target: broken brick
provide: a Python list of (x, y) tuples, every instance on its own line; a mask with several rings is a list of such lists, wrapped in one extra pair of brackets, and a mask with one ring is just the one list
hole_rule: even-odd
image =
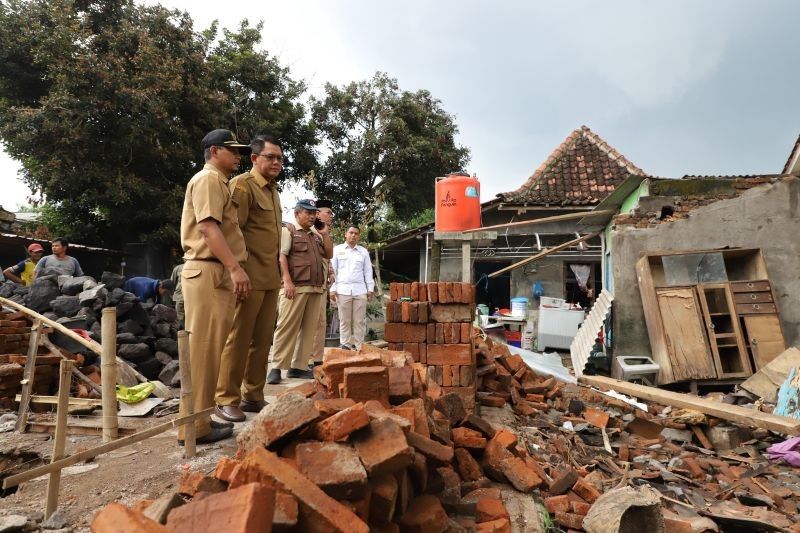
[(370, 420), (363, 403), (358, 403), (339, 412), (315, 424), (313, 432), (316, 438), (326, 441), (342, 441), (347, 439), (351, 433), (368, 425)]
[(174, 509), (168, 514), (167, 525), (170, 531), (177, 533), (192, 533), (225, 531), (236, 532), (269, 531), (272, 526), (275, 492), (273, 488), (257, 483), (252, 483), (240, 487), (203, 498)]
[(600, 496), (600, 492), (590, 483), (586, 482), (583, 478), (579, 478), (571, 489), (578, 495), (586, 501), (593, 504)]
[(555, 521), (567, 528), (578, 530), (583, 530), (583, 516), (571, 513), (559, 512), (555, 514)]
[(500, 499), (496, 499), (482, 498), (477, 501), (476, 512), (476, 522), (478, 523), (487, 522), (504, 518), (506, 519), (510, 519), (510, 515)]
[(282, 491), (276, 492), (273, 519), (273, 530), (277, 530), (284, 531), (293, 528), (297, 525), (299, 512), (298, 504), (296, 498), (290, 494)]
[(452, 426), (459, 424), (466, 418), (467, 414), (465, 405), (461, 395), (454, 393), (446, 393), (436, 399), (434, 403), (437, 409), (445, 415), (449, 420)]
[(483, 471), (476, 459), (464, 448), (456, 448), (454, 453), (458, 470), (462, 480), (467, 481), (476, 481), (482, 477), (483, 477)]
[(511, 530), (510, 520), (503, 518), (495, 520), (476, 524), (476, 533), (511, 533), (512, 529)]
[(399, 487), (396, 479), (392, 474), (387, 474), (370, 479), (369, 484), (371, 495), (369, 514), (369, 521), (371, 524), (376, 523), (385, 523), (390, 521), (395, 513), (396, 504)]
[(568, 512), (571, 510), (569, 497), (566, 495), (560, 495), (558, 496), (552, 496), (544, 499), (544, 503), (547, 510), (551, 515), (553, 515), (558, 512)]
[(407, 510), (397, 521), (404, 532), (411, 533), (415, 533), (444, 532), (448, 526), (448, 517), (440, 501), (435, 497), (431, 495), (423, 495), (417, 497), (411, 501)]
[(412, 380), (413, 378), (413, 368), (406, 366), (396, 368), (388, 368), (389, 399), (393, 404), (402, 403), (412, 398), (413, 394)]
[(496, 434), (497, 430), (487, 421), (475, 414), (470, 414), (463, 422), (464, 426), (482, 433), (487, 439), (491, 439)]
[(148, 518), (141, 513), (133, 510), (119, 503), (111, 503), (102, 508), (94, 517), (91, 524), (91, 532), (96, 533), (168, 533), (170, 529)]
[(381, 367), (349, 367), (344, 370), (344, 396), (358, 402), (365, 402), (369, 400), (374, 400), (378, 401), (385, 406), (389, 407), (389, 376), (387, 367), (379, 366)]
[(420, 398), (416, 398), (407, 401), (399, 405), (400, 408), (410, 407), (414, 409), (415, 420), (413, 425), (414, 431), (426, 437), (430, 437), (424, 401)]
[(224, 457), (218, 461), (214, 472), (213, 477), (227, 483), (229, 482), (235, 469), (239, 466), (239, 461), (232, 458)]
[(529, 492), (535, 488), (542, 484), (542, 480), (533, 470), (529, 468), (523, 460), (517, 457), (511, 457), (504, 459), (501, 463), (501, 470), (510, 483), (518, 490), (522, 492)]
[(570, 468), (558, 474), (550, 484), (549, 491), (551, 495), (560, 495), (565, 493), (572, 488), (572, 487), (577, 481), (579, 477), (576, 471)]
[(452, 460), (454, 455), (454, 451), (452, 447), (436, 442), (419, 434), (411, 431), (407, 436), (407, 441), (417, 452), (421, 453), (434, 464), (449, 464)]
[(359, 499), (365, 495), (367, 479), (367, 475), (357, 453), (350, 445), (331, 442), (307, 442), (298, 445), (296, 451), (296, 459), (299, 470), (327, 494), (332, 497), (339, 499)]
[(305, 531), (315, 531), (322, 530), (339, 533), (348, 533), (357, 532), (368, 533), (369, 528), (357, 515), (328, 495), (297, 470), (273, 453), (261, 448), (255, 448), (247, 454), (232, 481), (232, 486), (241, 478), (279, 486), (298, 499), (299, 508), (298, 529)]
[(581, 515), (582, 516), (586, 516), (591, 508), (591, 504), (583, 502), (575, 501), (570, 501), (570, 511), (575, 514)]
[(240, 452), (245, 453), (250, 450), (262, 447), (269, 447), (318, 419), (320, 415), (315, 405), (315, 401), (307, 398), (298, 393), (290, 393), (279, 398), (268, 405), (257, 414), (252, 421), (243, 428), (237, 438)]
[(382, 420), (372, 420), (368, 426), (352, 435), (352, 441), (370, 477), (382, 473), (391, 473), (407, 466), (413, 461), (413, 450), (408, 444), (405, 434), (398, 424), (391, 420), (386, 419)]
[(487, 440), (480, 432), (464, 427), (459, 427), (452, 430), (451, 434), (454, 446), (458, 447), (474, 449), (481, 449), (486, 448)]
[(178, 493), (193, 496), (198, 492), (204, 492), (215, 493), (225, 491), (225, 486), (221, 480), (214, 477), (206, 476), (199, 472), (184, 471), (181, 478)]

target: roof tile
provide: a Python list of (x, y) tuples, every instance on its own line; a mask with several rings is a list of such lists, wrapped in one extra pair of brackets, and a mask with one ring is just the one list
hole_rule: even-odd
[(598, 203), (631, 175), (648, 176), (645, 172), (634, 165), (586, 126), (574, 130), (560, 146), (556, 148), (519, 189), (498, 195), (503, 201), (528, 204), (583, 205)]

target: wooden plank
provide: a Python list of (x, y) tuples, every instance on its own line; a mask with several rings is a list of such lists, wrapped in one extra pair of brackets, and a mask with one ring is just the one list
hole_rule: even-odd
[(639, 259), (636, 264), (637, 279), (643, 306), (644, 315), (651, 347), (651, 356), (660, 368), (656, 378), (656, 384), (671, 383), (675, 381), (672, 365), (669, 355), (664, 334), (664, 329), (658, 305), (653, 278), (648, 257), (644, 256)]
[[(89, 398), (75, 398), (69, 397), (69, 406), (86, 407), (96, 407), (102, 405), (102, 400)], [(31, 403), (36, 403), (54, 405), (58, 403), (58, 396), (33, 395), (29, 398)], [(22, 398), (20, 394), (15, 395), (15, 402), (20, 402)]]
[[(56, 428), (52, 455), (51, 460), (51, 464), (63, 458), (65, 447), (67, 420), (69, 401), (69, 396), (71, 381), (71, 372), (72, 362), (67, 360), (62, 360), (60, 364), (60, 371)], [(45, 509), (44, 513), (45, 519), (49, 518), (56, 510), (58, 505), (58, 495), (60, 483), (61, 469), (50, 472), (47, 487)]]
[(645, 400), (675, 407), (693, 409), (718, 418), (746, 426), (761, 428), (792, 436), (800, 435), (800, 421), (739, 406), (726, 404), (694, 396), (626, 382), (602, 376), (584, 376), (579, 378), (579, 382), (597, 387), (604, 390), (613, 390)]
[(21, 396), (17, 420), (15, 426), (16, 432), (24, 432), (26, 427), (32, 392), (35, 376), (35, 368), (36, 354), (38, 351), (39, 339), (42, 326), (42, 320), (36, 319), (33, 324), (31, 330), (26, 361), (23, 374)]
[(540, 224), (587, 218), (591, 218), (597, 216), (604, 216), (616, 213), (616, 210), (609, 210), (585, 211), (575, 213), (571, 213), (530, 220), (520, 221), (472, 229), (463, 230), (463, 233), (471, 233), (517, 227), (521, 227)]
[(707, 342), (705, 329), (700, 313), (696, 295), (693, 287), (657, 288), (656, 295), (664, 330), (665, 339), (675, 381), (706, 379), (717, 377)]
[(796, 368), (800, 359), (800, 349), (795, 347), (791, 347), (778, 356), (748, 379), (741, 384), (741, 388), (746, 390), (762, 398), (767, 402), (774, 403), (777, 401), (777, 393), (779, 389), (786, 380), (788, 375), (792, 368)]
[[(66, 434), (70, 436), (102, 436), (102, 427), (99, 425), (91, 425), (83, 423), (77, 423), (73, 421), (69, 421), (66, 430)], [(37, 421), (27, 423), (27, 432), (41, 434), (55, 434), (55, 423)], [(132, 435), (137, 432), (134, 428), (120, 427), (117, 433), (122, 436)]]
[(195, 420), (196, 418), (210, 415), (214, 410), (213, 406), (194, 414), (183, 416), (123, 438), (71, 455), (47, 465), (40, 466), (3, 479), (3, 489), (7, 489), (29, 480), (98, 456), (146, 439)]
[(749, 315), (743, 317), (748, 340), (757, 369), (761, 369), (765, 367), (778, 356), (783, 353), (786, 349), (785, 343), (778, 315), (767, 314), (763, 315)]
[(586, 241), (599, 235), (599, 233), (591, 233), (543, 251), (535, 255), (518, 262), (510, 265), (500, 270), (494, 272), (488, 275), (489, 278), (494, 278), (506, 272), (540, 259), (569, 247), (580, 243)]

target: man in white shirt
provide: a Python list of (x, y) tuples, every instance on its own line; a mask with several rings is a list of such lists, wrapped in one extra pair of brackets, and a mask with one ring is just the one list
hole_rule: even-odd
[(330, 295), (331, 301), (337, 304), (340, 324), (340, 342), (343, 348), (357, 349), (363, 343), (366, 331), (366, 310), (368, 298), (372, 297), (374, 293), (374, 284), (372, 266), (368, 251), (363, 247), (358, 245), (360, 234), (359, 228), (349, 227), (345, 235), (346, 242), (334, 247), (331, 265), (334, 275), (334, 281), (330, 289)]

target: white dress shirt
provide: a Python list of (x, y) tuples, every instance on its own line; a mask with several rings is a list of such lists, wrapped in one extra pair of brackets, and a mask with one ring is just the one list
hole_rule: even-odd
[(332, 293), (357, 296), (366, 294), (374, 291), (373, 273), (369, 253), (364, 247), (358, 245), (351, 247), (346, 243), (334, 246), (331, 264), (335, 277), (334, 282), (330, 289)]

